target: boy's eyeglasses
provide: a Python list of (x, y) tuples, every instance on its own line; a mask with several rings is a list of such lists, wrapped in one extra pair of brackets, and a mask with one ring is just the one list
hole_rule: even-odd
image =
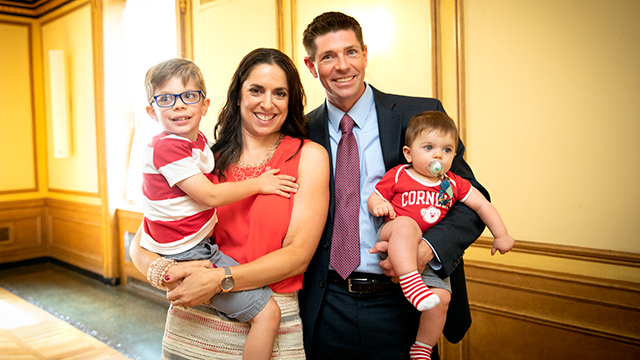
[(163, 94), (154, 96), (153, 98), (156, 103), (159, 107), (170, 107), (174, 106), (178, 98), (180, 98), (184, 104), (188, 105), (198, 103), (203, 95), (202, 91), (196, 90), (194, 91), (187, 91), (180, 94)]

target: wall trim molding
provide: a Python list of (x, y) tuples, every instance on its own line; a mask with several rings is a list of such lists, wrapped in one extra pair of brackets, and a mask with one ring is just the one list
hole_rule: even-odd
[(86, 192), (80, 191), (68, 190), (62, 189), (48, 188), (49, 193), (55, 193), (71, 195), (85, 196), (95, 198), (99, 198), (101, 197), (99, 193)]
[(36, 199), (25, 200), (5, 201), (0, 201), (0, 211), (5, 210), (19, 209), (32, 208), (36, 208), (45, 206), (47, 199), (43, 198)]
[[(640, 268), (640, 254), (613, 250), (597, 249), (584, 247), (546, 243), (517, 240), (512, 252), (515, 253), (520, 253), (549, 256), (607, 264), (619, 265)], [(481, 237), (471, 246), (482, 248), (491, 249), (493, 243), (493, 239), (488, 237)]]
[(0, 5), (0, 13), (33, 18), (39, 18), (39, 17), (57, 9), (74, 0), (42, 0), (31, 3), (12, 1), (3, 1)]
[(54, 9), (59, 11), (53, 11), (53, 10), (41, 15), (44, 19), (40, 22), (41, 27), (49, 23), (59, 19), (86, 6), (91, 6), (91, 0), (69, 0)]
[(439, 99), (443, 104), (448, 113), (456, 123), (461, 141), (466, 144), (466, 107), (464, 33), (463, 0), (440, 0), (431, 2), (431, 29), (432, 35), (431, 39), (432, 45), (432, 81), (433, 97)]

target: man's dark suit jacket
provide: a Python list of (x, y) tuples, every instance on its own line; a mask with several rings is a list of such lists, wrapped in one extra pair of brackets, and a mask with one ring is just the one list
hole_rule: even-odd
[[(443, 266), (439, 273), (440, 277), (450, 276), (452, 292), (444, 335), (450, 342), (457, 343), (463, 338), (471, 323), (462, 256), (466, 248), (479, 237), (485, 227), (475, 212), (462, 204), (456, 203), (444, 219), (427, 231), (426, 237), (435, 249)], [(386, 171), (399, 164), (406, 163), (402, 150), (405, 140), (405, 132), (410, 118), (419, 113), (430, 110), (445, 111), (438, 99), (401, 96), (383, 93), (372, 87), (378, 120), (380, 139)], [(326, 289), (334, 211), (334, 176), (332, 168), (330, 185), (331, 195), (328, 219), (318, 247), (304, 275), (304, 284), (299, 297), (305, 345), (308, 352), (311, 346), (315, 324)], [(324, 146), (332, 158), (328, 128), (329, 121), (326, 103), (307, 114), (310, 139)], [(451, 171), (467, 179), (488, 198), (488, 193), (475, 179), (470, 168), (463, 158), (464, 146), (460, 140)]]

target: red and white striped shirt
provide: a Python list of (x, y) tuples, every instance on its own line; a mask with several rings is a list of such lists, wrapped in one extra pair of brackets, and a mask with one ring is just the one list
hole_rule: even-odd
[(213, 154), (210, 149), (211, 144), (200, 131), (196, 141), (163, 132), (155, 136), (145, 149), (143, 156), (143, 183), (142, 188), (143, 196), (144, 230), (141, 240), (141, 247), (163, 255), (171, 255), (186, 251), (196, 245), (210, 233), (216, 222), (216, 209), (201, 204), (182, 191), (175, 184), (201, 172), (211, 180), (211, 173), (215, 164)]

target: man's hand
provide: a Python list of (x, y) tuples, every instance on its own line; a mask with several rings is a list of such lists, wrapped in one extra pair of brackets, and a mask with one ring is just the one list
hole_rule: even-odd
[(418, 267), (418, 272), (421, 273), (425, 268), (429, 262), (433, 259), (435, 255), (434, 255), (433, 251), (426, 241), (422, 240), (419, 244), (418, 253), (417, 263)]

